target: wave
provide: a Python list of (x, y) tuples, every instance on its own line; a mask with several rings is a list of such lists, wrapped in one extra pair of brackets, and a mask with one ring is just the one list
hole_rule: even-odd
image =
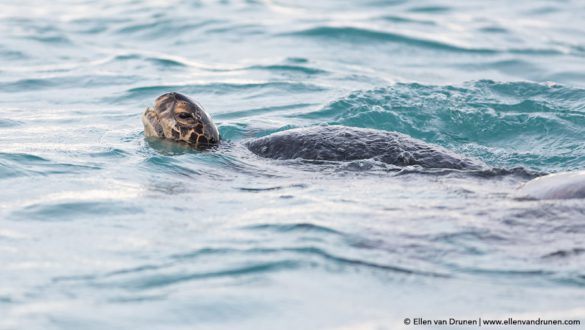
[(581, 140), (585, 131), (585, 90), (554, 84), (519, 82), (499, 83), (488, 79), (469, 83), (463, 86), (440, 86), (411, 83), (401, 83), (388, 87), (356, 92), (334, 101), (319, 110), (301, 116), (314, 122), (381, 129), (401, 132), (426, 141), (439, 144), (467, 155), (482, 159), (491, 165), (509, 168), (527, 166), (538, 171), (568, 170), (585, 167), (585, 146)]
[(94, 165), (84, 165), (55, 162), (45, 158), (36, 155), (20, 153), (0, 153), (0, 179), (10, 178), (18, 176), (34, 176), (39, 175), (43, 176), (55, 174), (66, 174), (77, 173), (81, 171), (94, 170), (99, 169), (99, 167)]
[(145, 98), (152, 99), (161, 94), (172, 91), (183, 93), (187, 95), (208, 94), (226, 95), (236, 93), (251, 93), (255, 95), (258, 93), (271, 93), (275, 95), (282, 93), (292, 93), (317, 92), (325, 90), (325, 88), (315, 84), (296, 82), (277, 82), (232, 83), (213, 83), (191, 84), (163, 85), (155, 85), (132, 88), (127, 90), (124, 96), (107, 99), (113, 102), (120, 102), (128, 99), (143, 99)]
[(466, 48), (437, 41), (412, 37), (402, 34), (355, 27), (344, 27), (322, 26), (285, 34), (286, 35), (342, 41), (350, 43), (370, 43), (374, 41), (383, 42), (390, 42), (401, 43), (413, 46), (446, 51), (472, 53), (485, 54), (493, 54), (498, 52), (497, 50), (482, 48)]
[(23, 122), (15, 120), (7, 119), (1, 119), (0, 117), (0, 128), (4, 128), (13, 127), (19, 126), (23, 124)]
[[(515, 55), (548, 56), (563, 55), (565, 52), (560, 47), (538, 48), (495, 48), (473, 47), (465, 47), (445, 42), (410, 36), (395, 32), (383, 31), (359, 27), (345, 26), (320, 26), (299, 31), (283, 34), (295, 36), (345, 42), (353, 44), (372, 44), (372, 42), (377, 42), (400, 43), (408, 46), (424, 48), (431, 50), (484, 55), (510, 54)], [(573, 47), (572, 52), (576, 54), (580, 54), (577, 48)]]
[(143, 212), (141, 208), (136, 206), (128, 205), (126, 203), (114, 201), (102, 202), (94, 201), (90, 202), (74, 201), (69, 202), (45, 203), (33, 204), (20, 209), (10, 215), (16, 219), (23, 219), (45, 221), (69, 221), (78, 219), (91, 217), (98, 218), (118, 216), (141, 213)]
[(148, 62), (160, 67), (167, 68), (177, 67), (180, 68), (185, 68), (190, 66), (189, 63), (173, 58), (167, 58), (160, 56), (147, 56), (136, 54), (126, 54), (122, 55), (118, 55), (107, 61), (107, 62), (112, 63), (116, 63), (130, 61), (135, 60), (144, 62)]
[[(171, 256), (164, 262), (117, 270), (99, 275), (85, 275), (63, 278), (55, 278), (57, 282), (72, 281), (90, 282), (97, 286), (111, 286), (134, 290), (140, 290), (158, 288), (181, 284), (187, 282), (223, 278), (235, 279), (245, 276), (264, 276), (268, 273), (318, 268), (351, 271), (358, 271), (367, 270), (399, 276), (418, 276), (436, 278), (450, 278), (451, 276), (443, 273), (406, 268), (401, 266), (342, 257), (316, 247), (306, 246), (304, 247), (260, 248), (241, 249), (229, 248), (204, 248), (191, 252)], [(196, 260), (205, 261), (208, 266), (190, 269)], [(216, 264), (211, 260), (223, 260)]]
[(28, 55), (21, 51), (9, 49), (4, 49), (4, 47), (0, 46), (0, 59), (11, 61), (18, 60), (27, 59)]
[(147, 38), (156, 38), (174, 36), (191, 33), (201, 28), (221, 22), (217, 20), (199, 20), (195, 22), (187, 19), (179, 19), (173, 18), (161, 19), (151, 18), (150, 22), (145, 23), (143, 22), (129, 24), (116, 30), (115, 33), (123, 35), (139, 36)]
[(272, 114), (280, 112), (287, 112), (298, 109), (302, 109), (316, 105), (311, 103), (296, 103), (293, 104), (278, 106), (265, 107), (249, 109), (238, 111), (233, 111), (216, 115), (214, 118), (219, 119), (232, 119), (245, 118), (253, 116), (258, 116), (266, 114)]
[(409, 9), (408, 11), (418, 13), (446, 13), (452, 11), (452, 8), (445, 6), (421, 6), (419, 7), (414, 7)]
[(138, 80), (137, 76), (111, 75), (94, 74), (92, 75), (77, 76), (73, 75), (43, 78), (29, 78), (6, 82), (0, 82), (0, 88), (4, 91), (21, 93), (33, 91), (72, 88), (70, 89), (81, 88), (106, 87), (114, 85), (125, 85), (131, 82)]
[(275, 64), (273, 65), (258, 65), (249, 67), (246, 69), (257, 70), (264, 70), (272, 72), (281, 72), (300, 73), (308, 75), (317, 75), (327, 73), (327, 71), (321, 69), (304, 66), (297, 65), (283, 64)]
[(345, 234), (330, 227), (308, 223), (293, 223), (291, 224), (265, 224), (251, 225), (244, 228), (244, 229), (254, 231), (266, 231), (276, 233), (296, 233), (294, 232), (303, 233), (313, 233), (321, 235), (325, 235), (328, 234), (340, 236)]

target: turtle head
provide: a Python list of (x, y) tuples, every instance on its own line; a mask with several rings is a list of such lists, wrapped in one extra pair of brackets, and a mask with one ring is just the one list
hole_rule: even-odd
[(182, 94), (171, 92), (159, 96), (155, 101), (154, 106), (147, 108), (142, 117), (145, 136), (185, 142), (199, 149), (204, 149), (218, 144), (220, 140), (218, 130), (211, 118), (201, 106)]

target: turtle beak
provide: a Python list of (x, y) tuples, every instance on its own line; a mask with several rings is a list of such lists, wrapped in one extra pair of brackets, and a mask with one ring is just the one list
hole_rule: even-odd
[(144, 125), (144, 132), (145, 136), (150, 137), (163, 137), (164, 135), (162, 127), (160, 124), (157, 114), (153, 107), (148, 107), (145, 111), (142, 117), (142, 121)]

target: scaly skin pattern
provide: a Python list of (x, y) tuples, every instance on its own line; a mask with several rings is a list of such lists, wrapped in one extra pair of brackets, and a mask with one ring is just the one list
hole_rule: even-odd
[(186, 97), (178, 93), (166, 93), (157, 98), (153, 107), (147, 108), (142, 117), (142, 121), (144, 125), (144, 133), (146, 137), (156, 137), (175, 141), (188, 143), (198, 149), (204, 149), (218, 144), (220, 140), (219, 133), (215, 125), (208, 114), (204, 111), (202, 107)]
[(349, 161), (369, 159), (374, 159), (389, 164), (400, 166), (416, 165), (428, 168), (442, 168), (466, 170), (480, 170), (489, 168), (484, 163), (463, 157), (451, 151), (439, 146), (421, 141), (400, 133), (370, 129), (341, 126), (315, 126), (311, 127), (292, 129), (245, 142), (248, 149), (259, 156), (274, 159), (297, 159), (331, 161)]

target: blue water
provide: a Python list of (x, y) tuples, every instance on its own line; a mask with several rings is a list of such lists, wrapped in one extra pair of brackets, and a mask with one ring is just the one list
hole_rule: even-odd
[[(536, 174), (585, 169), (585, 4), (580, 1), (320, 1), (65, 1), (8, 1), (0, 4), (0, 329), (397, 329), (403, 326), (403, 318), (511, 318), (585, 319), (585, 204), (579, 200), (535, 202), (512, 199), (515, 189)], [(520, 168), (504, 176), (397, 169), (373, 162), (317, 164), (260, 159), (243, 148), (242, 140), (291, 128), (321, 124), (338, 124), (402, 132), (503, 169)], [(140, 115), (160, 93), (177, 90), (201, 102), (214, 118), (226, 142), (216, 151), (198, 153), (177, 145), (144, 139)]]

